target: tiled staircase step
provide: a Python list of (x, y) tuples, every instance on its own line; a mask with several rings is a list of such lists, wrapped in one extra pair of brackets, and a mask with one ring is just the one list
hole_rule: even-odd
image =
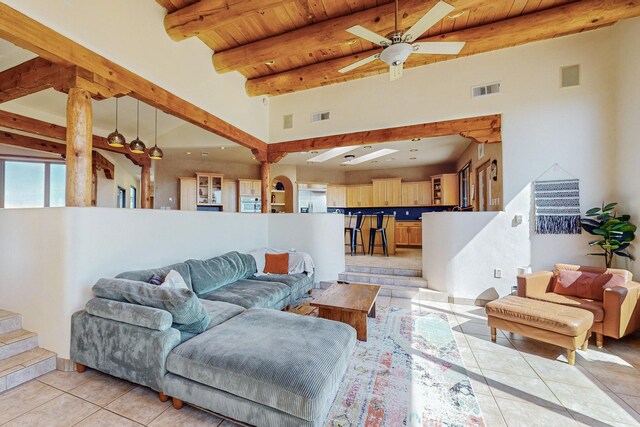
[(52, 371), (56, 369), (56, 354), (50, 351), (40, 348), (35, 348), (0, 361), (0, 392), (10, 389), (25, 382)]
[(35, 333), (22, 329), (20, 329), (15, 331), (6, 333), (0, 335), (0, 360), (3, 360), (21, 353), (38, 347), (38, 337)]
[(20, 314), (15, 313), (8, 311), (0, 309), (0, 334), (3, 334), (21, 329), (22, 327), (22, 318)]
[(405, 298), (424, 301), (443, 302), (448, 302), (449, 295), (446, 293), (424, 288), (406, 287), (391, 285), (381, 285), (379, 296), (390, 296), (393, 298)]
[(346, 272), (361, 273), (384, 275), (404, 276), (409, 277), (422, 277), (422, 270), (420, 269), (387, 268), (379, 267), (374, 267), (351, 265), (346, 265)]
[(365, 273), (346, 272), (346, 273), (339, 273), (339, 280), (351, 282), (368, 283), (382, 285), (423, 288), (427, 288), (427, 281), (421, 277), (413, 277)]

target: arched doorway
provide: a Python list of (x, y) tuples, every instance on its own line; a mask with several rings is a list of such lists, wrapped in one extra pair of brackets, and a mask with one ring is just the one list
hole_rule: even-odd
[(293, 184), (289, 178), (283, 175), (279, 175), (271, 181), (271, 213), (293, 213)]

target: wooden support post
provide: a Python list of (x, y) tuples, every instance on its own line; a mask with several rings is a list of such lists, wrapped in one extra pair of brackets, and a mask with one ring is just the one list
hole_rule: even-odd
[(265, 161), (261, 163), (261, 177), (262, 209), (262, 213), (271, 213), (271, 203), (270, 180), (271, 182), (270, 173), (270, 168), (271, 164)]
[(603, 334), (599, 333), (596, 333), (596, 345), (598, 348), (602, 348), (603, 346)]
[(91, 206), (92, 170), (92, 101), (90, 93), (84, 89), (70, 88), (68, 95), (67, 107), (66, 160), (66, 207), (74, 207)]
[(149, 162), (142, 165), (141, 172), (141, 209), (150, 209), (151, 207), (150, 193), (151, 187), (151, 171), (150, 162)]

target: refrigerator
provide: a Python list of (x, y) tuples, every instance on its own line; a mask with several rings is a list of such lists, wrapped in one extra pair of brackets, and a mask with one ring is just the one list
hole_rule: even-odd
[(300, 183), (298, 186), (298, 212), (303, 213), (327, 213), (327, 184), (316, 184)]

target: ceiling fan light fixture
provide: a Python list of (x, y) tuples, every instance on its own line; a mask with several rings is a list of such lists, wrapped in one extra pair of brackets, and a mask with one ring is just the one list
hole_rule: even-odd
[(379, 58), (390, 66), (397, 66), (403, 64), (407, 59), (414, 49), (412, 45), (408, 43), (398, 43), (390, 46), (383, 50)]

